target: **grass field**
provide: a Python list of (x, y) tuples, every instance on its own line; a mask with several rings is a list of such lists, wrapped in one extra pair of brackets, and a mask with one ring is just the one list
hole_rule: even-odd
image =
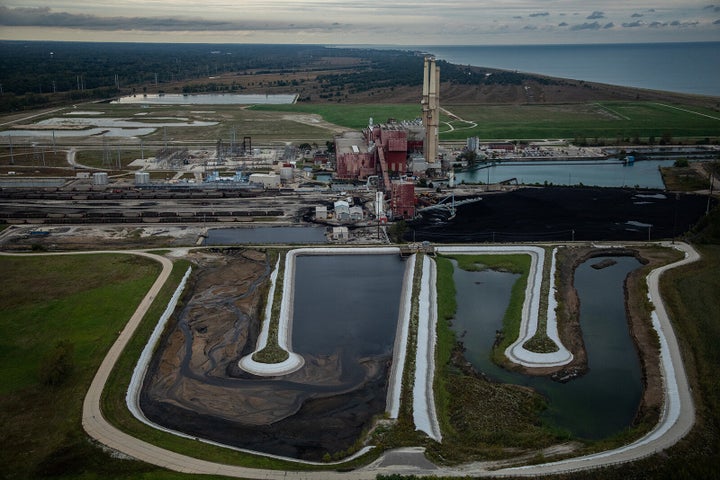
[[(160, 266), (155, 262), (128, 255), (85, 255), (38, 257), (0, 257), (0, 267), (4, 274), (0, 279), (0, 339), (0, 422), (3, 426), (3, 434), (0, 440), (0, 462), (3, 466), (3, 479), (93, 479), (102, 478), (125, 479), (188, 479), (197, 477), (172, 472), (136, 461), (118, 458), (88, 439), (81, 425), (82, 402), (95, 372), (110, 346), (159, 272)], [(46, 354), (52, 350), (59, 339), (73, 344), (72, 370), (63, 383), (51, 386), (41, 382), (40, 367)], [(177, 278), (157, 298), (167, 300), (177, 284)]]
[[(440, 141), (462, 141), (475, 135), (484, 141), (513, 139), (518, 140), (555, 139), (561, 138), (579, 143), (600, 144), (622, 144), (653, 141), (694, 143), (720, 139), (720, 114), (700, 107), (664, 104), (653, 102), (608, 101), (591, 103), (524, 105), (445, 105), (441, 106), (464, 121), (441, 114)], [(254, 145), (282, 142), (322, 144), (332, 139), (336, 132), (319, 124), (309, 115), (317, 115), (330, 124), (356, 131), (367, 126), (370, 118), (381, 123), (391, 118), (398, 120), (413, 120), (421, 117), (421, 104), (413, 103), (261, 105), (249, 107), (230, 105), (199, 106), (195, 105), (152, 106), (100, 104), (83, 106), (83, 110), (94, 111), (92, 118), (122, 118), (141, 123), (164, 121), (169, 118), (217, 123), (210, 126), (168, 126), (143, 137), (146, 158), (161, 146), (213, 149), (220, 138), (229, 146), (233, 138), (238, 142), (249, 135)], [(21, 154), (19, 143), (16, 147), (19, 162), (40, 166), (37, 154), (25, 148)], [(125, 150), (140, 150), (140, 139), (111, 140), (122, 145), (121, 162), (125, 163)], [(70, 138), (58, 138), (58, 144), (101, 143), (101, 137), (81, 141)], [(46, 151), (46, 164), (64, 164), (64, 158), (53, 159)], [(102, 165), (102, 149), (94, 157), (90, 165)], [(5, 156), (0, 150), (0, 165), (7, 164), (9, 151), (5, 147)], [(45, 118), (63, 116), (61, 112), (49, 115)], [(117, 152), (113, 150), (113, 161), (117, 163)]]
[(637, 139), (646, 142), (653, 136), (658, 143), (661, 139), (700, 139), (720, 136), (720, 114), (695, 107), (676, 107), (650, 102), (603, 102), (587, 104), (547, 105), (457, 106), (447, 107), (451, 112), (466, 120), (471, 120), (478, 123), (477, 128), (447, 132), (443, 129), (442, 140), (461, 139), (471, 136), (478, 136), (482, 139), (527, 139), (560, 138), (598, 143), (623, 143)]
[[(456, 105), (442, 106), (466, 122), (473, 122), (478, 125), (472, 128), (466, 123), (453, 120), (454, 131), (446, 125), (441, 125), (441, 141), (462, 140), (476, 135), (483, 140), (510, 139), (538, 139), (557, 138), (585, 140), (592, 143), (622, 143), (637, 139), (646, 142), (653, 136), (657, 142), (661, 140), (720, 138), (720, 115), (713, 111), (697, 107), (668, 105), (652, 102), (603, 102), (599, 103), (540, 105)], [(371, 116), (377, 122), (384, 122), (388, 117), (400, 120), (411, 120), (421, 116), (420, 104), (340, 105), (277, 105), (254, 106), (254, 110), (315, 113), (321, 115), (326, 121), (354, 129), (364, 128)], [(443, 114), (440, 121), (449, 122), (450, 118)]]
[(267, 112), (289, 112), (315, 114), (322, 116), (324, 120), (334, 124), (356, 130), (367, 127), (371, 116), (376, 123), (383, 123), (392, 118), (399, 121), (420, 118), (422, 111), (420, 103), (415, 104), (305, 104), (283, 105), (254, 105), (251, 110)]

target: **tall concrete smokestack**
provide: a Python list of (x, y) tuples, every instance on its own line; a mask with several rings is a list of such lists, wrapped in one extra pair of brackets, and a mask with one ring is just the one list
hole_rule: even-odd
[(423, 97), (421, 102), (423, 113), (422, 118), (425, 129), (424, 152), (425, 161), (431, 164), (437, 162), (438, 150), (439, 120), (439, 101), (440, 69), (436, 65), (434, 57), (425, 57), (424, 62)]

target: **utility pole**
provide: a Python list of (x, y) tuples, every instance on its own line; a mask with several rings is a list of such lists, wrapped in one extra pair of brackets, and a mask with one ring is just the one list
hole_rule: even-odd
[(710, 214), (709, 213), (711, 200), (713, 191), (714, 181), (714, 174), (715, 170), (718, 166), (718, 163), (714, 162), (711, 164), (710, 177), (710, 186), (707, 203), (706, 210), (706, 215)]

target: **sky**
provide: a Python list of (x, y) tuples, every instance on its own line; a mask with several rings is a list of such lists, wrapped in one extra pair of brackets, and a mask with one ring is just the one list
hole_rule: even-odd
[(0, 0), (0, 40), (106, 41), (139, 42), (329, 44), (334, 45), (483, 45), (629, 43), (720, 41), (720, 2), (688, 0), (416, 0), (137, 0), (130, 1), (108, 0), (75, 1), (51, 0)]

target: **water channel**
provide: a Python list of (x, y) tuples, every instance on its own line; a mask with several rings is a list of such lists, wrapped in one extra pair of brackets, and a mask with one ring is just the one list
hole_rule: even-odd
[(644, 188), (656, 188), (663, 189), (664, 185), (658, 168), (673, 166), (674, 160), (647, 160), (637, 161), (632, 165), (627, 166), (615, 159), (608, 160), (575, 162), (561, 161), (503, 162), (492, 166), (459, 172), (455, 174), (456, 184), (464, 183), (496, 183), (515, 178), (522, 184), (533, 184), (578, 185), (608, 187), (638, 186)]
[(588, 355), (588, 374), (564, 384), (553, 381), (549, 378), (528, 376), (505, 370), (492, 363), (490, 356), (496, 330), (502, 329), (502, 319), (509, 303), (511, 288), (519, 275), (494, 271), (469, 272), (458, 268), (455, 261), (453, 278), (456, 286), (457, 310), (452, 327), (466, 348), (465, 357), (479, 371), (498, 381), (532, 387), (548, 399), (548, 409), (541, 415), (546, 422), (579, 438), (600, 439), (617, 433), (629, 426), (637, 411), (642, 393), (642, 372), (638, 355), (630, 336), (626, 317), (623, 283), (628, 273), (641, 265), (634, 257), (608, 257), (618, 263), (599, 270), (591, 268), (599, 259), (589, 259), (578, 267), (575, 273), (575, 285), (580, 301), (580, 322)]

